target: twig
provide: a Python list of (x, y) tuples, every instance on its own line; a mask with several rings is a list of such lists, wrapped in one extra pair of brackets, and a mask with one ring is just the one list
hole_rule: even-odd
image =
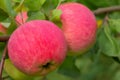
[(108, 18), (109, 20), (108, 16), (108, 13), (106, 13), (106, 14), (103, 21), (102, 25), (107, 25), (108, 23)]
[(7, 52), (7, 45), (4, 49), (3, 54), (1, 59), (0, 68), (0, 80), (2, 80), (2, 74), (4, 63)]
[(8, 35), (3, 36), (5, 35), (1, 36), (0, 37), (0, 42), (5, 42), (9, 40), (10, 36)]
[(120, 6), (111, 6), (111, 7), (99, 8), (96, 10), (92, 12), (96, 15), (97, 15), (108, 12), (119, 11), (120, 11)]

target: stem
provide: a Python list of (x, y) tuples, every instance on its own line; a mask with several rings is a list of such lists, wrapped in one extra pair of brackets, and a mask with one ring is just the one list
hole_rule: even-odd
[(104, 25), (108, 25), (108, 19), (109, 21), (108, 14), (107, 12), (105, 16), (102, 24)]
[(63, 2), (63, 0), (59, 0), (59, 2), (56, 8), (57, 9), (59, 5)]
[(1, 59), (0, 68), (0, 80), (2, 80), (2, 74), (4, 63), (7, 52), (7, 45), (4, 49), (3, 54)]
[(8, 35), (3, 36), (5, 35), (1, 36), (0, 37), (0, 42), (5, 42), (9, 40), (10, 36)]
[(97, 15), (108, 12), (119, 11), (120, 11), (120, 6), (111, 6), (111, 7), (99, 8), (96, 10), (92, 12), (96, 15)]

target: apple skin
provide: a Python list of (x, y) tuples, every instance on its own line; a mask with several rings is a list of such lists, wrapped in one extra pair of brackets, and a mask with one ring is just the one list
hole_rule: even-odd
[(60, 17), (60, 19), (62, 23), (62, 30), (64, 34), (67, 41), (68, 46), (69, 50), (69, 55), (78, 55), (86, 52), (95, 42), (96, 36), (97, 24), (94, 14), (85, 6), (79, 3), (71, 2), (67, 2), (69, 3), (64, 3), (59, 6), (58, 7), (57, 9), (62, 11), (62, 13)]
[(6, 34), (6, 30), (7, 30), (0, 22), (0, 33)]
[(15, 18), (17, 25), (21, 25), (25, 23), (28, 18), (27, 13), (27, 11), (23, 11), (25, 12), (18, 13), (16, 17)]
[(15, 30), (11, 36), (8, 42), (8, 54), (11, 61), (19, 70), (29, 75), (45, 75), (50, 72), (54, 70), (59, 66), (61, 65), (61, 64), (64, 60), (66, 56), (67, 46), (66, 41), (64, 35), (60, 29), (54, 24), (51, 22), (44, 20), (34, 20), (29, 22), (28, 22), (22, 25)]

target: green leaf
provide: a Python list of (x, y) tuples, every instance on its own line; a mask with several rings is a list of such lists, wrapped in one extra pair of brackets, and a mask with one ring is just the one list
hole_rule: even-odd
[(8, 34), (12, 34), (12, 33), (17, 27), (16, 23), (12, 22), (11, 23), (9, 27), (8, 26), (7, 32)]
[(90, 58), (86, 57), (79, 57), (81, 58), (77, 58), (75, 62), (76, 67), (83, 73), (86, 73), (84, 72), (88, 70), (86, 69), (89, 69), (90, 64), (91, 66), (92, 60), (91, 62)]
[(52, 16), (50, 17), (50, 21), (54, 22), (54, 23), (60, 27), (62, 26), (61, 19), (60, 21), (60, 17), (62, 13), (62, 11), (60, 10), (54, 9), (52, 12)]
[(89, 8), (93, 10), (97, 8), (96, 7), (95, 5), (91, 5), (91, 2), (87, 0), (77, 0), (77, 2), (81, 3)]
[(13, 65), (9, 59), (6, 59), (5, 61), (4, 68), (6, 72), (7, 72), (9, 76), (13, 78), (15, 80), (33, 80), (32, 77), (29, 76), (21, 72)]
[(8, 22), (1, 22), (2, 25), (6, 27), (4, 28), (8, 28), (10, 25), (10, 23)]
[(94, 0), (91, 0), (91, 3), (96, 6), (100, 7), (104, 7), (108, 6), (115, 5), (117, 4), (117, 0), (110, 0), (112, 1), (107, 0), (101, 1), (103, 0), (96, 0), (98, 1)]
[(113, 13), (109, 14), (109, 18), (112, 19), (120, 19), (120, 12), (111, 12)]
[(45, 3), (46, 0), (34, 0), (36, 1), (32, 0), (25, 0), (24, 5), (25, 3), (25, 6), (29, 8), (30, 11), (36, 11), (40, 10), (41, 6)]
[(97, 72), (98, 74), (101, 70), (100, 65), (98, 68), (98, 65), (93, 65), (96, 63), (92, 61), (89, 56), (82, 56), (79, 58), (77, 58), (75, 63), (78, 69), (79, 69), (81, 74), (79, 80), (95, 80), (94, 77), (95, 76), (97, 76)]
[(15, 14), (15, 13), (12, 7), (14, 7), (12, 5), (12, 1), (10, 0), (0, 0), (0, 8), (4, 10), (7, 14), (13, 18), (14, 18)]
[(52, 17), (49, 19), (52, 21), (56, 21), (54, 22), (59, 21), (60, 21), (60, 17), (62, 13), (62, 12), (63, 11), (59, 10), (56, 9), (52, 11)]
[(114, 75), (113, 80), (119, 80), (120, 78), (119, 79), (120, 74), (120, 70), (118, 70)]
[(13, 2), (17, 2), (20, 3), (22, 1), (20, 0), (13, 0)]
[(120, 33), (120, 19), (110, 19), (109, 21), (109, 25), (112, 30), (117, 33)]
[(97, 0), (77, 0), (77, 2), (79, 2), (87, 6), (91, 9), (93, 10), (98, 8), (111, 6), (114, 5), (118, 5), (118, 1), (120, 0), (109, 0), (111, 1), (107, 0), (103, 0), (105, 1), (99, 0), (95, 1)]
[(119, 46), (117, 41), (111, 34), (110, 30), (108, 26), (104, 26), (103, 31), (101, 31), (101, 33), (98, 38), (98, 43), (100, 48), (102, 52), (108, 56), (119, 56), (120, 55)]
[(45, 16), (42, 12), (38, 11), (34, 12), (28, 12), (28, 17), (29, 15), (28, 20), (28, 21), (33, 20), (45, 20)]
[(52, 72), (51, 73), (47, 75), (47, 79), (52, 80), (72, 80), (70, 77), (60, 74), (56, 71)]
[(9, 17), (8, 14), (1, 9), (0, 10), (0, 21), (2, 21), (8, 18)]
[(67, 56), (67, 57), (63, 63), (60, 67), (58, 71), (58, 73), (60, 73), (64, 75), (66, 75), (70, 77), (77, 78), (80, 76), (80, 71), (79, 70), (75, 65), (75, 58), (72, 56)]
[(51, 15), (51, 11), (56, 8), (59, 3), (59, 0), (47, 0), (44, 4), (42, 8), (43, 12), (48, 16), (50, 16)]

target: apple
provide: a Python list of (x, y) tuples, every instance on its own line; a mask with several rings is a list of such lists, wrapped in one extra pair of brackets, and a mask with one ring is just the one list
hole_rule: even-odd
[(27, 13), (25, 10), (24, 12), (18, 13), (16, 17), (15, 18), (17, 25), (21, 25), (25, 23), (28, 18)]
[(0, 22), (0, 33), (6, 34), (6, 29)]
[(64, 3), (60, 5), (59, 5), (57, 9), (62, 11), (62, 14), (60, 16), (60, 20), (62, 24), (62, 30), (64, 34), (67, 41), (68, 46), (69, 50), (69, 55), (77, 55), (81, 54), (85, 52), (95, 43), (96, 35), (97, 25), (95, 17), (91, 10), (87, 8), (87, 7), (82, 4), (74, 2), (67, 2), (69, 3)]
[(50, 72), (56, 69), (64, 60), (66, 55), (67, 47), (66, 41), (64, 35), (60, 29), (53, 23), (49, 21), (45, 20), (32, 20), (22, 25), (15, 30), (11, 36), (8, 42), (8, 54), (11, 61), (19, 70), (29, 75), (45, 75)]

